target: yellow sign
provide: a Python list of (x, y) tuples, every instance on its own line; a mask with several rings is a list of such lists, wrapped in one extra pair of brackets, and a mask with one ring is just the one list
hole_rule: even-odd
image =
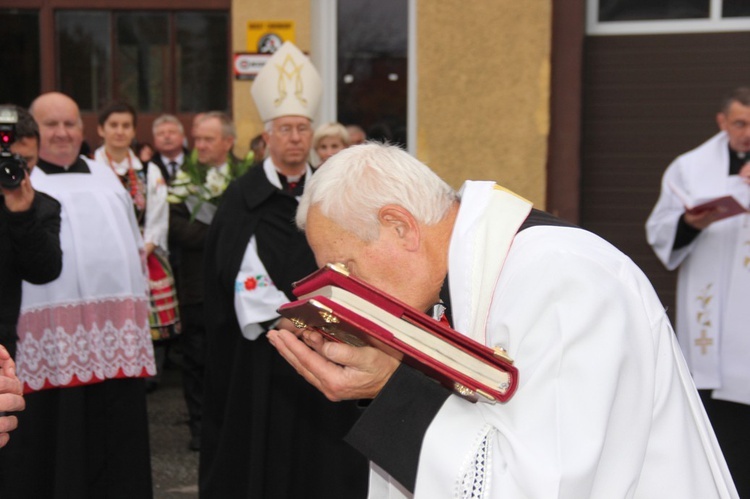
[(247, 22), (247, 50), (252, 53), (271, 54), (275, 52), (285, 41), (290, 41), (296, 44), (295, 35), (295, 22), (287, 20), (265, 21), (258, 21), (256, 20)]

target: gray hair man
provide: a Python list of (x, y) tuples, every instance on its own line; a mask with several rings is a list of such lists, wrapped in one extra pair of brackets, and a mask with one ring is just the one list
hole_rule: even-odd
[(345, 439), (373, 462), (369, 497), (443, 498), (447, 491), (461, 497), (659, 497), (667, 490), (676, 498), (737, 497), (729, 472), (676, 343), (669, 321), (650, 283), (631, 260), (601, 238), (537, 210), (529, 202), (492, 182), (467, 182), (457, 194), (429, 168), (395, 147), (370, 144), (351, 147), (334, 155), (311, 180), (301, 200), (296, 221), (305, 230), (318, 264), (341, 263), (355, 276), (421, 311), (442, 300), (449, 308), (454, 330), (481, 344), (505, 349), (515, 361), (521, 382), (514, 398), (505, 404), (473, 403), (379, 349), (325, 341), (318, 332), (269, 331), (268, 339), (301, 375), (331, 400), (372, 399)]

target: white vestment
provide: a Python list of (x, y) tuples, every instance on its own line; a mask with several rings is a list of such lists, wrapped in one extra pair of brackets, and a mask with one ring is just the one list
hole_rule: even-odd
[(148, 319), (149, 309), (143, 242), (135, 218), (131, 198), (109, 166), (86, 159), (91, 174), (65, 173), (47, 174), (38, 167), (32, 170), (31, 181), (35, 188), (56, 198), (61, 203), (61, 221), (60, 240), (63, 256), (62, 273), (58, 279), (42, 286), (23, 283), (21, 313), (18, 324), (17, 370), (27, 392), (45, 388), (81, 385), (119, 377), (140, 377), (156, 374)]
[[(649, 282), (632, 261), (601, 238), (577, 228), (536, 225), (515, 234), (523, 219), (512, 194), (496, 189), (491, 182), (467, 182), (462, 189), (460, 209), (450, 244), (449, 265), (450, 292), (455, 330), (475, 337), (480, 334), (485, 345), (504, 347), (518, 366), (520, 385), (514, 397), (505, 404), (474, 403), (451, 394), (426, 431), (420, 454), (414, 498), (456, 498), (735, 498), (736, 490), (663, 309)], [(409, 497), (383, 470), (374, 467), (371, 476), (371, 497)], [(511, 237), (510, 251), (495, 245)], [(492, 196), (507, 199), (509, 208), (492, 201)]]
[(699, 147), (680, 156), (668, 167), (663, 177), (660, 196), (646, 224), (647, 237), (657, 256), (670, 271), (679, 267), (676, 302), (676, 328), (679, 340), (697, 387), (703, 389), (713, 389), (714, 398), (750, 405), (750, 307), (746, 304), (750, 290), (750, 215), (743, 214), (715, 222), (700, 232), (690, 244), (674, 251), (673, 247), (678, 222), (685, 209), (669, 185), (675, 185), (693, 197), (716, 197), (732, 193), (744, 206), (750, 205), (750, 187), (736, 175), (728, 175), (729, 159), (727, 134), (720, 132)]

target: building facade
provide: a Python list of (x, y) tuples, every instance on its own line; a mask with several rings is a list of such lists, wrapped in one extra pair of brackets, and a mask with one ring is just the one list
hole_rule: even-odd
[(239, 134), (235, 154), (244, 156), (251, 138), (263, 130), (250, 95), (252, 80), (235, 70), (235, 62), (244, 55), (258, 52), (258, 29), (275, 24), (313, 59), (324, 80), (324, 97), (316, 122), (338, 121), (362, 125), (372, 137), (401, 144), (457, 188), (466, 178), (495, 180), (555, 214), (601, 234), (631, 256), (647, 272), (668, 307), (673, 303), (674, 277), (662, 269), (645, 242), (643, 224), (658, 194), (660, 176), (673, 157), (699, 144), (715, 131), (714, 117), (720, 96), (735, 85), (750, 85), (750, 4), (743, 0), (485, 0), (125, 0), (0, 0), (0, 38), (5, 49), (0, 55), (0, 100), (27, 106), (38, 93), (56, 89), (70, 94), (82, 105), (87, 141), (96, 148), (96, 111), (114, 98), (128, 100), (139, 110), (138, 141), (150, 141), (150, 122), (163, 111), (178, 115), (189, 133), (192, 117), (199, 112), (221, 108), (235, 118)]

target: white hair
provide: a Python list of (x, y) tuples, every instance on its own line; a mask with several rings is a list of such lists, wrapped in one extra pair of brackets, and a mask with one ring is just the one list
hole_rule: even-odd
[(184, 135), (184, 128), (182, 124), (179, 119), (175, 116), (170, 114), (162, 114), (153, 121), (152, 128), (152, 133), (155, 134), (157, 128), (161, 125), (167, 123), (175, 124), (179, 128), (180, 133)]
[(444, 181), (425, 165), (398, 147), (386, 144), (370, 142), (342, 150), (328, 160), (323, 168), (317, 171), (306, 185), (297, 211), (296, 222), (299, 228), (304, 230), (310, 206), (316, 206), (323, 215), (365, 242), (377, 240), (379, 233), (378, 211), (384, 206), (391, 204), (401, 206), (414, 216), (419, 223), (433, 225), (443, 219), (452, 204), (457, 198), (456, 192)]

